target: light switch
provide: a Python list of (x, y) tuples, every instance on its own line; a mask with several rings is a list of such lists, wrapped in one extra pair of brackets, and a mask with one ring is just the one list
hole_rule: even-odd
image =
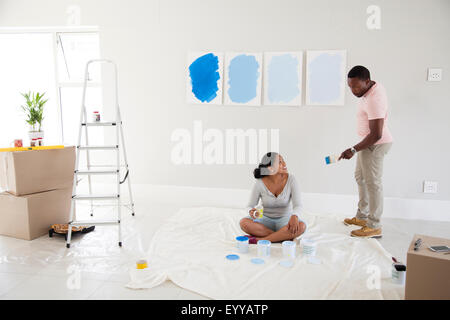
[(429, 68), (428, 71), (428, 81), (441, 81), (442, 79), (442, 69), (438, 68)]
[(425, 193), (429, 193), (436, 194), (437, 192), (438, 185), (437, 181), (424, 181), (423, 186), (423, 192)]

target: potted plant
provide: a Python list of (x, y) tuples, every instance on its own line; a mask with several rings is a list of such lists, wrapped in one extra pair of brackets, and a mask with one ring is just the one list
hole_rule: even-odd
[(22, 93), (22, 95), (26, 101), (25, 105), (21, 106), (27, 117), (26, 122), (30, 125), (29, 136), (30, 141), (33, 139), (44, 139), (44, 133), (42, 129), (42, 122), (44, 118), (43, 114), (44, 112), (44, 106), (48, 99), (44, 99), (45, 92), (41, 94), (42, 93), (37, 92), (35, 93), (30, 92), (26, 93)]

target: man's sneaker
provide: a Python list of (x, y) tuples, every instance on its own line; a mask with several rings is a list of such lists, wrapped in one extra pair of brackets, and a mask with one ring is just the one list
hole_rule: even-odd
[(374, 229), (366, 226), (364, 226), (360, 229), (359, 229), (351, 231), (351, 236), (355, 237), (366, 238), (381, 238), (382, 236), (382, 232), (381, 228)]
[(343, 221), (345, 225), (353, 225), (362, 226), (360, 227), (366, 226), (366, 220), (359, 219), (355, 217), (351, 218), (347, 218)]

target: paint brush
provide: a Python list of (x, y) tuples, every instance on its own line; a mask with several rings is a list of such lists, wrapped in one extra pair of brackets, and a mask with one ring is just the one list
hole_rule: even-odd
[(339, 156), (335, 155), (325, 156), (325, 161), (328, 166), (328, 164), (337, 163), (339, 160)]

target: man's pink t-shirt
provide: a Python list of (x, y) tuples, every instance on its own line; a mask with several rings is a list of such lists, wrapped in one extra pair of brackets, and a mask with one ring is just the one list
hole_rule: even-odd
[(358, 104), (357, 119), (357, 132), (360, 137), (366, 137), (370, 133), (369, 120), (380, 119), (384, 119), (384, 125), (381, 139), (376, 142), (375, 144), (391, 143), (393, 139), (387, 124), (388, 112), (388, 103), (385, 89), (380, 83), (375, 83), (360, 99)]

